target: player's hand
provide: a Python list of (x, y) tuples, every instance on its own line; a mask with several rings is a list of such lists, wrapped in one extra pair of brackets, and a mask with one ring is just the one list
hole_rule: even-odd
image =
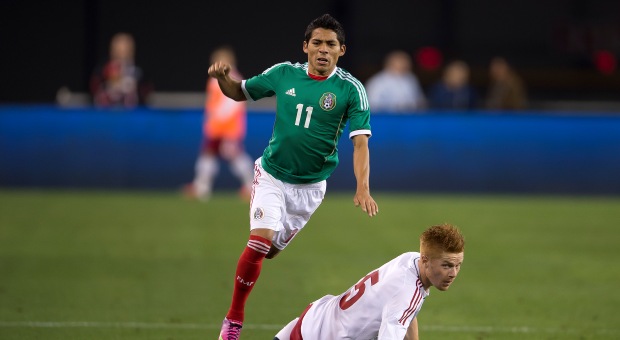
[(226, 77), (229, 73), (231, 71), (231, 67), (230, 65), (226, 63), (221, 61), (217, 61), (210, 66), (208, 70), (208, 75), (217, 79), (222, 79)]
[(370, 195), (369, 190), (358, 190), (355, 195), (353, 200), (356, 207), (359, 207), (371, 217), (376, 215), (378, 212), (378, 205)]

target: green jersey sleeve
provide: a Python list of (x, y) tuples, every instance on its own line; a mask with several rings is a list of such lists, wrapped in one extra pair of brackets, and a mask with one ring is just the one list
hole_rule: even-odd
[(273, 97), (276, 93), (276, 84), (281, 77), (281, 73), (283, 72), (284, 65), (291, 65), (291, 62), (283, 62), (275, 65), (267, 69), (262, 73), (242, 82), (242, 88), (246, 96), (246, 98), (255, 101), (267, 97)]
[(370, 110), (367, 95), (364, 87), (361, 82), (349, 74), (345, 72), (350, 88), (348, 98), (348, 112), (347, 112), (349, 120), (349, 138), (362, 134), (368, 135), (369, 137), (372, 136), (370, 122)]

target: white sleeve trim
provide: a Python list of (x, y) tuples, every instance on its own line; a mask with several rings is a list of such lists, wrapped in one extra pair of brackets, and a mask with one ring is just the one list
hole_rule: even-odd
[(246, 80), (245, 79), (241, 81), (241, 88), (245, 96), (248, 101), (255, 101), (250, 95), (247, 91), (245, 84), (246, 84)]
[(365, 130), (357, 130), (350, 132), (349, 137), (350, 139), (354, 137), (355, 136), (363, 134), (368, 135), (370, 138), (372, 135), (371, 130), (363, 129)]

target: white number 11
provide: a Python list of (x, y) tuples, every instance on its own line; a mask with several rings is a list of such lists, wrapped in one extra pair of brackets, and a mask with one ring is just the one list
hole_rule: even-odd
[[(310, 106), (306, 108), (306, 113), (307, 113), (304, 125), (304, 128), (308, 128), (310, 123), (313, 108), (314, 107)], [(297, 110), (297, 114), (295, 122), (295, 126), (299, 126), (303, 109), (303, 104), (299, 104), (296, 106)]]

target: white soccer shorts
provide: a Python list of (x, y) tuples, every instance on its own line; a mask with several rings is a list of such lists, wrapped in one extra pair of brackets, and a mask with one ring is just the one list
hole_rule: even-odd
[(326, 188), (326, 181), (308, 184), (296, 184), (286, 183), (275, 178), (266, 172), (261, 165), (261, 157), (255, 161), (255, 172), (252, 197), (250, 208), (250, 229), (264, 228), (274, 230), (275, 234), (271, 244), (282, 251), (294, 237), (305, 225), (324, 199)]

